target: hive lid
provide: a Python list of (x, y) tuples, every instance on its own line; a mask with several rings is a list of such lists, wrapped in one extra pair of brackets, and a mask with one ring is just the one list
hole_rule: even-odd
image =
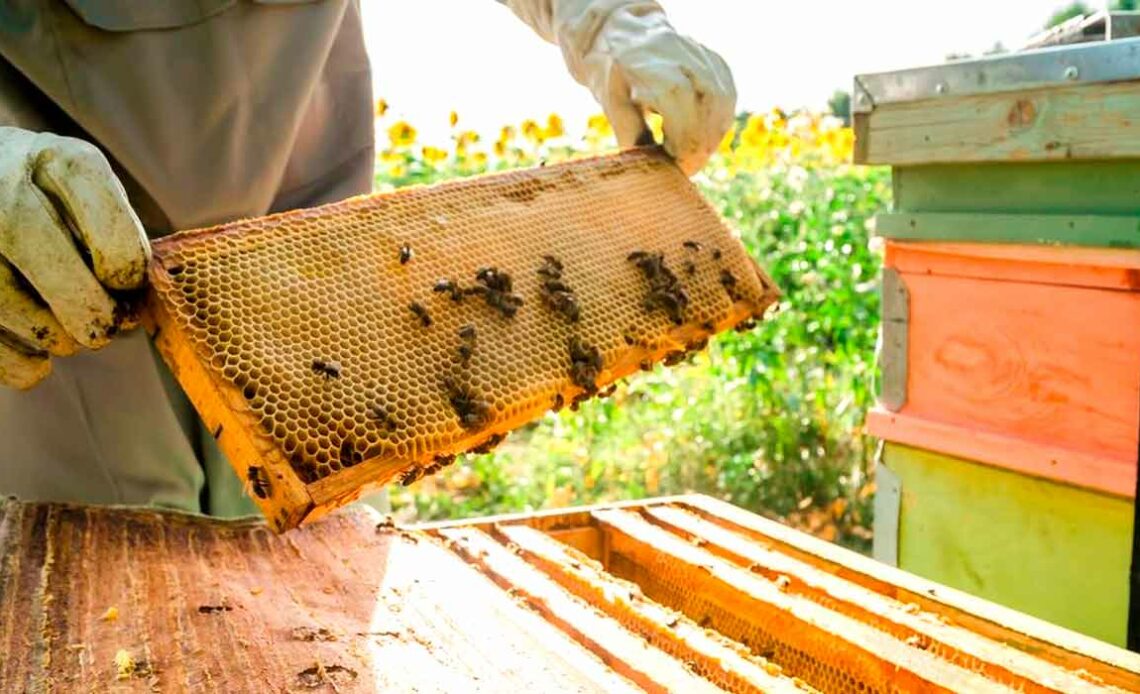
[(1080, 45), (1051, 47), (1015, 53), (884, 72), (861, 74), (854, 78), (852, 113), (869, 113), (879, 106), (935, 99), (954, 99), (959, 97), (1080, 84), (1092, 84), (1135, 80), (1140, 79), (1140, 37)]

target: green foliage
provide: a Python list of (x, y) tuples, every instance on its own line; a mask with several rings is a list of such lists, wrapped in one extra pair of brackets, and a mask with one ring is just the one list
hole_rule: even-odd
[(844, 90), (835, 90), (828, 102), (829, 113), (834, 116), (841, 119), (846, 127), (851, 125), (851, 93)]
[(1073, 18), (1084, 15), (1090, 14), (1094, 11), (1087, 3), (1079, 1), (1075, 1), (1055, 11), (1048, 19), (1044, 27), (1045, 29), (1049, 29)]
[[(707, 493), (863, 549), (869, 536), (872, 450), (861, 425), (873, 398), (874, 350), (878, 327), (877, 256), (869, 247), (868, 220), (889, 203), (889, 174), (885, 170), (776, 164), (763, 170), (729, 173), (728, 166), (714, 164), (701, 189), (740, 234), (749, 252), (770, 272), (784, 294), (779, 312), (749, 333), (721, 335), (689, 364), (634, 376), (609, 399), (588, 402), (577, 412), (553, 413), (513, 434), (496, 452), (482, 456), (466, 456), (446, 471), (393, 495), (396, 512), (422, 519), (461, 517), (695, 491)], [(461, 167), (435, 174), (410, 160), (401, 184), (470, 173)]]

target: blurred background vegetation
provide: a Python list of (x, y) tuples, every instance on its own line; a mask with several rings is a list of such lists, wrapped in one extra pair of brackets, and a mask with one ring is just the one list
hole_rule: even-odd
[[(849, 165), (853, 136), (842, 117), (775, 111), (742, 115), (696, 183), (785, 293), (776, 313), (750, 333), (721, 335), (689, 363), (631, 377), (608, 399), (590, 401), (577, 412), (553, 413), (515, 433), (491, 455), (465, 456), (442, 473), (393, 492), (394, 511), (401, 520), (453, 518), (700, 491), (858, 549), (869, 548), (874, 450), (861, 425), (873, 400), (874, 354), (878, 325), (878, 257), (869, 240), (870, 218), (889, 203), (889, 172)], [(388, 141), (378, 157), (377, 181), (381, 190), (603, 152), (616, 146), (604, 116), (592, 117), (581, 141), (569, 142), (558, 115), (503, 127), (495, 142), (485, 142), (451, 113), (452, 141), (448, 149), (419, 145), (413, 124), (387, 121), (387, 104), (377, 103), (378, 124)]]

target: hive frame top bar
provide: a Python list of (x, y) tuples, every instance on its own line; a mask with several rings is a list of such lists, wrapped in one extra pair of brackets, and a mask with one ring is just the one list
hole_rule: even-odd
[(1000, 56), (958, 61), (924, 67), (859, 75), (854, 78), (852, 112), (869, 114), (876, 106), (942, 98), (948, 98), (1067, 85), (1140, 80), (1140, 37), (1087, 44), (1053, 47)]

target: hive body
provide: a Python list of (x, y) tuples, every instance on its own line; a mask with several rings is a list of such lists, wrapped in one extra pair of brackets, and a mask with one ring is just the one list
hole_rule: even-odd
[(228, 520), (139, 508), (88, 507), (0, 500), (0, 689), (5, 692), (433, 692), (734, 692), (758, 694), (945, 692), (1117, 693), (1140, 691), (1140, 656), (972, 598), (705, 496), (688, 496), (400, 527), (365, 506), (330, 516), (281, 537), (253, 519)]
[(158, 346), (252, 494), (278, 529), (292, 527), (397, 476), (408, 482), (445, 464), (457, 453), (492, 446), (507, 432), (553, 408), (572, 404), (641, 367), (702, 347), (709, 335), (762, 316), (778, 292), (709, 205), (674, 165), (654, 150), (634, 150), (608, 156), (351, 199), (341, 203), (181, 233), (155, 243), (150, 323)]

